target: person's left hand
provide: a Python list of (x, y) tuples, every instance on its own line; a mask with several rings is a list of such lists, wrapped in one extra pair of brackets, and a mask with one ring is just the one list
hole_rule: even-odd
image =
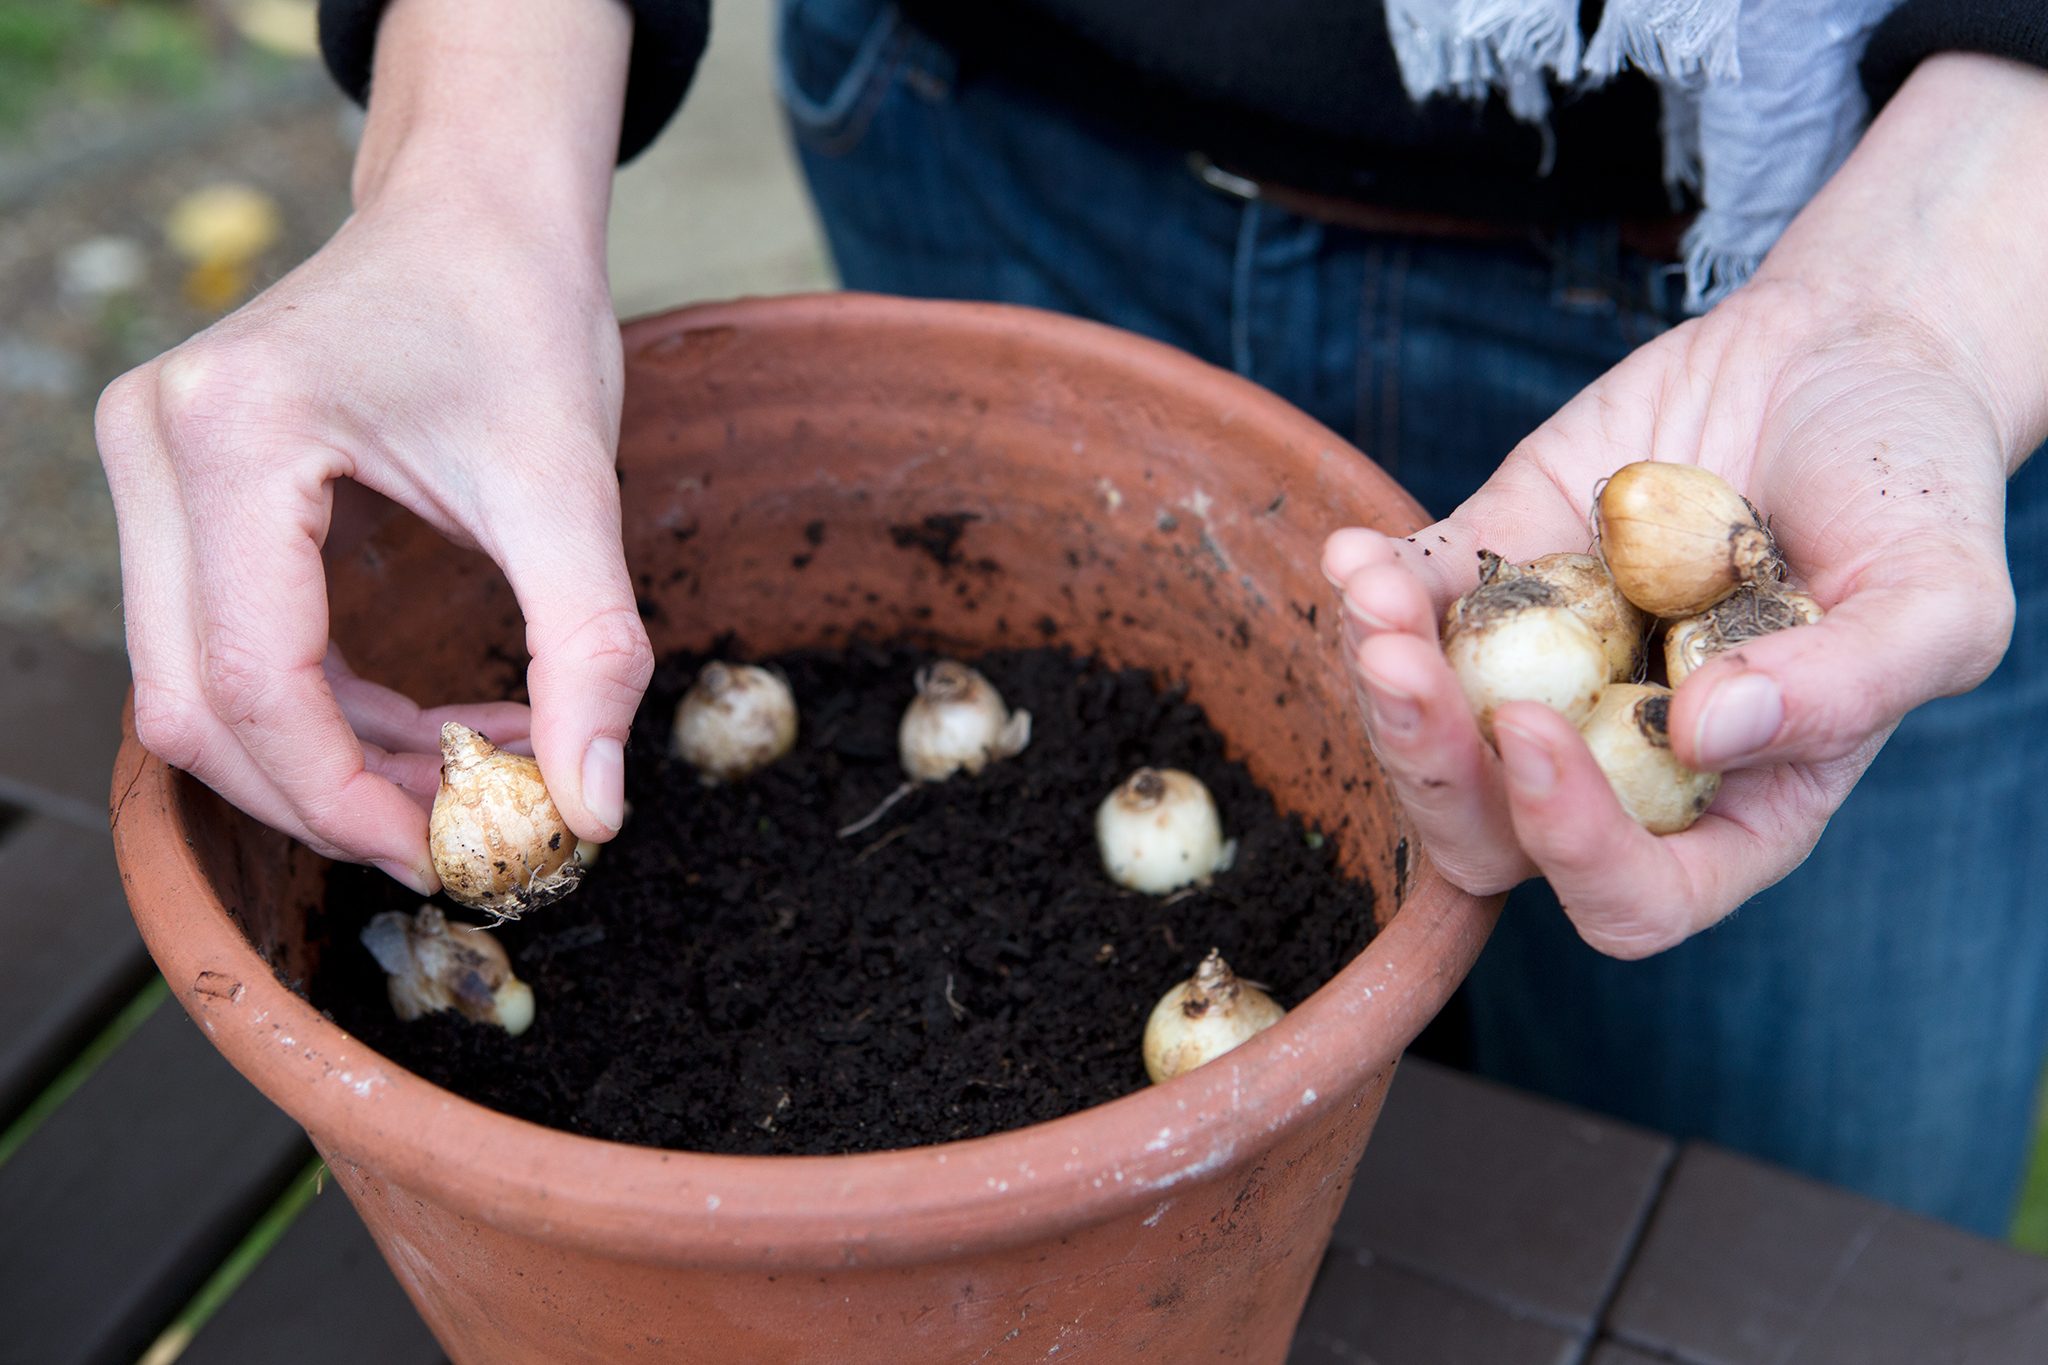
[[(1546, 875), (1586, 941), (1619, 958), (1653, 954), (1706, 927), (1798, 865), (1901, 717), (1920, 702), (1972, 688), (1998, 664), (2015, 612), (2003, 549), (2004, 455), (1999, 427), (1977, 386), (1906, 316), (1859, 311), (1794, 283), (1758, 283), (1635, 352), (1526, 439), (1470, 501), (1405, 542), (1357, 529), (1336, 532), (1325, 547), (1324, 574), (1342, 590), (1350, 650), (1376, 748), (1437, 867), (1458, 886), (1485, 895)], [(1576, 731), (1558, 712), (1527, 702), (1498, 710), (1498, 758), (1485, 744), (1437, 642), (1445, 606), (1475, 585), (1479, 547), (1521, 562), (1551, 551), (1588, 549), (1595, 485), (1623, 465), (1642, 458), (1697, 463), (1723, 476), (1767, 514), (1793, 577), (1828, 609), (1823, 622), (1758, 639), (1694, 673), (1677, 692), (1670, 717), (1674, 753), (1692, 768), (1728, 772), (1716, 803), (1690, 831), (1657, 838), (1625, 816)]]
[[(2048, 185), (2031, 171), (2048, 157), (2048, 72), (2008, 59), (1949, 52), (1921, 62), (1834, 177), (1795, 219), (1746, 289), (1632, 354), (1521, 443), (1492, 478), (1447, 520), (1402, 543), (1362, 530), (1337, 531), (1325, 547), (1324, 572), (1343, 593), (1350, 654), (1376, 747), (1434, 862), (1455, 884), (1484, 895), (1545, 874), (1586, 941), (1615, 957), (1645, 957), (1711, 924), (1797, 866), (1904, 713), (1925, 701), (1976, 686), (2003, 657), (2016, 610), (2004, 552), (2004, 481), (2048, 435)], [(1437, 619), (1451, 600), (1474, 585), (1481, 545), (1516, 561), (1588, 546), (1595, 485), (1623, 465), (1643, 458), (1696, 463), (1717, 472), (1767, 513), (1794, 578), (1828, 609), (1823, 621), (1759, 639), (1693, 673), (1678, 691), (1669, 716), (1674, 753), (1693, 768), (1728, 773), (1714, 806), (1687, 832), (1654, 837), (1625, 817), (1579, 736), (1555, 711), (1525, 702), (1496, 712), (1499, 757), (1485, 744), (1437, 644)]]

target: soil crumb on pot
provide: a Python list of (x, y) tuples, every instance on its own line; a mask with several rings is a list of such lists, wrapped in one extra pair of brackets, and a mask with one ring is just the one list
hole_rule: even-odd
[[(575, 895), (496, 931), (538, 1002), (533, 1027), (517, 1038), (443, 1014), (401, 1024), (388, 1006), (382, 974), (357, 937), (375, 913), (416, 909), (419, 899), (374, 871), (337, 865), (312, 932), (324, 945), (310, 997), (343, 1027), (432, 1082), (517, 1117), (605, 1139), (715, 1153), (822, 1154), (898, 1148), (985, 1135), (1061, 1116), (1145, 1087), (1140, 1041), (1153, 1003), (1215, 948), (1291, 1008), (1363, 948), (1373, 932), (1370, 886), (1339, 874), (1333, 841), (1276, 811), (1195, 706), (1138, 670), (1112, 670), (1054, 648), (997, 652), (972, 660), (1010, 702), (1034, 715), (1033, 743), (1019, 758), (916, 789), (854, 838), (837, 837), (900, 785), (896, 727), (928, 651), (864, 645), (763, 659), (787, 675), (802, 715), (795, 751), (742, 783), (708, 788), (668, 748), (674, 706), (709, 654), (665, 659), (639, 715), (627, 758), (631, 818)], [(1102, 871), (1092, 820), (1098, 803), (1132, 769), (1146, 765), (1187, 769), (1209, 786), (1238, 850), (1234, 865), (1209, 885), (1158, 898), (1119, 890)]]

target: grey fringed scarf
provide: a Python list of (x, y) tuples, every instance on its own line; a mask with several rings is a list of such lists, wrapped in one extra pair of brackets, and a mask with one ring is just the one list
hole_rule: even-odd
[(1901, 0), (1609, 0), (1593, 37), (1581, 41), (1578, 0), (1385, 0), (1390, 34), (1404, 84), (1414, 99), (1448, 93), (1476, 99), (1498, 89), (1516, 118), (1546, 127), (1550, 101), (1547, 81), (1599, 84), (1631, 64), (1656, 80), (1661, 91), (1666, 184), (1696, 191), (1704, 207), (1683, 240), (1688, 307), (1701, 311), (1747, 280), (1790, 221), (1850, 153), (1869, 112), (1855, 71), (1870, 31)]

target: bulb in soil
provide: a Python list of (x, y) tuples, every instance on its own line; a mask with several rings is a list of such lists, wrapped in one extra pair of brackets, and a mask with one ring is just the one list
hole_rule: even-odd
[(494, 1025), (517, 1037), (534, 1021), (535, 1005), (532, 989), (514, 975), (506, 951), (487, 930), (448, 924), (441, 910), (429, 903), (412, 915), (394, 911), (375, 915), (362, 932), (360, 939), (386, 973), (389, 1002), (400, 1019), (409, 1022), (426, 1014), (454, 1010), (475, 1022)]
[(1455, 602), (1446, 614), (1442, 634), (1444, 653), (1488, 742), (1492, 741), (1495, 709), (1509, 701), (1534, 701), (1552, 707), (1576, 725), (1590, 713), (1612, 670), (1608, 647), (1556, 584), (1483, 550), (1481, 585)]
[[(1623, 595), (1597, 555), (1564, 552), (1541, 556), (1515, 571), (1553, 586), (1561, 602), (1582, 619), (1600, 639), (1608, 663), (1609, 681), (1633, 681), (1641, 672), (1644, 639), (1650, 623), (1642, 612)], [(1516, 568), (1501, 561), (1502, 572)]]
[(996, 688), (978, 671), (951, 660), (943, 660), (918, 670), (915, 682), (917, 695), (904, 712), (899, 728), (899, 756), (904, 771), (913, 781), (943, 781), (959, 771), (977, 775), (989, 762), (1014, 757), (1028, 746), (1031, 730), (1030, 712), (1009, 710)]
[(1661, 618), (1689, 617), (1704, 611), (1746, 582), (1776, 581), (1784, 570), (1772, 537), (1753, 506), (1718, 475), (1695, 465), (1645, 461), (1624, 466), (1603, 484), (1596, 501), (1596, 531), (1601, 556), (1621, 592), (1637, 606)]
[(1239, 978), (1214, 948), (1190, 978), (1176, 985), (1159, 1000), (1148, 1020), (1143, 1039), (1143, 1056), (1147, 1074), (1154, 1083), (1161, 1083), (1216, 1059), (1283, 1019), (1286, 1011), (1260, 988)]
[(1694, 772), (1680, 763), (1671, 750), (1668, 728), (1671, 689), (1653, 685), (1615, 684), (1605, 689), (1592, 715), (1581, 725), (1581, 734), (1626, 813), (1654, 834), (1671, 834), (1688, 828), (1705, 812), (1720, 788), (1719, 774)]
[(1664, 656), (1669, 684), (1674, 688), (1716, 656), (1762, 636), (1786, 629), (1817, 623), (1824, 614), (1819, 602), (1808, 594), (1771, 583), (1745, 585), (1702, 614), (1670, 622), (1664, 641)]
[(799, 715), (788, 683), (774, 671), (756, 666), (716, 661), (706, 664), (677, 707), (672, 730), (673, 751), (697, 770), (701, 781), (709, 785), (740, 780), (774, 763), (794, 747)]
[(442, 773), (430, 820), (430, 853), (447, 895), (456, 902), (509, 920), (568, 895), (580, 883), (585, 865), (576, 858), (578, 842), (549, 795), (535, 759), (499, 750), (482, 735), (453, 721), (441, 728)]
[(1098, 848), (1108, 875), (1120, 886), (1152, 895), (1165, 894), (1189, 885), (1206, 884), (1216, 872), (1227, 870), (1234, 858), (1236, 843), (1224, 839), (1216, 806), (1208, 788), (1191, 774), (1177, 769), (1140, 768), (1101, 803), (1095, 816)]

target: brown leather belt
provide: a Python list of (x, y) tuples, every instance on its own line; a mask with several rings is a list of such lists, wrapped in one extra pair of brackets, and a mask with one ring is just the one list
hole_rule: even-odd
[[(1295, 188), (1245, 176), (1220, 166), (1199, 153), (1189, 157), (1190, 168), (1207, 186), (1234, 197), (1264, 202), (1308, 220), (1374, 233), (1461, 241), (1538, 243), (1543, 236), (1540, 226), (1526, 222), (1474, 218), (1388, 206)], [(1677, 261), (1681, 239), (1692, 218), (1688, 214), (1661, 218), (1619, 220), (1617, 227), (1621, 246), (1653, 261)]]

